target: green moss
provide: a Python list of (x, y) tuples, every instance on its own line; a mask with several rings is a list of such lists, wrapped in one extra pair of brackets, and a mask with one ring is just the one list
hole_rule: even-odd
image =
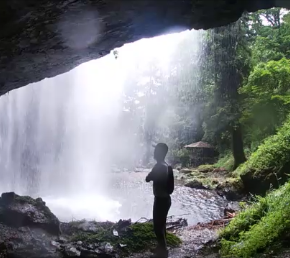
[(254, 171), (254, 176), (260, 173), (265, 171), (269, 171), (273, 172), (278, 171), (286, 165), (290, 160), (290, 116), (282, 127), (278, 131), (276, 135), (271, 136), (267, 138), (249, 158), (247, 162), (240, 166), (235, 172), (236, 175), (244, 175), (250, 171)]
[[(113, 236), (113, 228), (105, 228), (99, 227), (96, 233), (88, 233), (84, 232), (73, 235), (71, 239), (73, 241), (82, 241), (90, 243), (99, 242), (108, 242), (112, 244), (116, 248), (120, 248), (120, 244), (127, 245), (120, 249), (125, 253), (139, 252), (148, 249), (156, 244), (156, 238), (153, 229), (153, 223), (136, 223), (127, 228), (119, 233), (119, 237)], [(176, 247), (180, 245), (181, 241), (178, 237), (171, 233), (167, 233), (167, 240), (168, 246), (172, 247)]]
[(207, 165), (200, 165), (198, 168), (199, 171), (204, 172), (213, 171), (216, 167), (213, 165), (205, 164)]
[(216, 188), (218, 184), (219, 185), (220, 184), (220, 180), (219, 178), (215, 178), (210, 177), (206, 178), (199, 178), (197, 181), (201, 183), (203, 183), (201, 184), (209, 189), (213, 189), (212, 190)]
[(272, 192), (264, 198), (261, 198), (249, 208), (242, 212), (235, 218), (231, 222), (220, 234), (221, 240), (221, 253), (223, 257), (237, 257), (246, 258), (255, 257), (260, 252), (266, 249), (280, 241), (284, 238), (286, 233), (290, 231), (290, 183), (288, 183), (278, 190)]
[(233, 154), (229, 152), (224, 155), (220, 157), (216, 164), (213, 165), (217, 168), (223, 168), (227, 170), (228, 171), (232, 171), (234, 166), (234, 159), (232, 155)]

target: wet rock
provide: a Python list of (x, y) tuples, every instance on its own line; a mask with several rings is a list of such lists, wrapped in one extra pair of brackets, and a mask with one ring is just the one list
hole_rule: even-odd
[(219, 184), (216, 188), (216, 190), (217, 194), (221, 196), (226, 198), (227, 200), (232, 201), (238, 201), (244, 198), (244, 195), (241, 190), (232, 184), (226, 182), (223, 184)]
[(187, 174), (191, 174), (192, 172), (192, 170), (187, 168), (184, 168), (179, 171), (179, 172), (186, 175)]
[(240, 211), (241, 209), (241, 208), (238, 202), (230, 202), (226, 205), (228, 206), (225, 208), (224, 214), (225, 216), (227, 211), (232, 213), (235, 212)]
[(63, 256), (57, 251), (60, 246), (57, 242), (54, 242), (55, 236), (48, 233), (41, 228), (28, 228), (25, 230), (19, 230), (15, 227), (11, 227), (0, 223), (0, 246), (1, 250), (0, 255), (4, 252), (8, 255), (3, 257), (32, 258), (60, 258)]
[(24, 196), (20, 196), (12, 192), (10, 193), (3, 193), (0, 199), (0, 222), (6, 225), (19, 228), (20, 227), (31, 227), (42, 228), (47, 232), (54, 235), (60, 235), (60, 223), (54, 214), (53, 214), (42, 200), (41, 198), (35, 199), (28, 197)]
[(66, 246), (64, 252), (65, 257), (80, 257), (81, 253), (81, 252), (76, 249), (75, 247), (71, 246)]
[(105, 223), (109, 223), (111, 227), (114, 224), (110, 222), (98, 222), (100, 223), (93, 221), (82, 220), (80, 221), (76, 221), (68, 223), (61, 223), (60, 227), (63, 234), (64, 233), (66, 235), (71, 235), (76, 232), (80, 232), (82, 231), (86, 232), (90, 232), (94, 233), (98, 231), (99, 225), (103, 225)]
[(194, 181), (191, 181), (185, 184), (186, 187), (189, 187), (195, 189), (207, 189), (202, 183), (196, 180), (192, 180)]
[(64, 237), (60, 236), (58, 240), (59, 243), (63, 244), (68, 242), (68, 240)]
[(179, 163), (175, 165), (174, 168), (175, 169), (179, 171), (182, 169), (182, 164)]
[(290, 168), (290, 162), (286, 162), (277, 172), (274, 168), (268, 168), (263, 170), (257, 171), (254, 169), (250, 169), (244, 174), (240, 176), (243, 183), (245, 192), (247, 193), (251, 193), (251, 194), (264, 196), (271, 188), (276, 189), (280, 187), (282, 185), (289, 180), (288, 172)]
[(116, 229), (119, 231), (120, 231), (125, 228), (130, 226), (132, 223), (131, 219), (127, 220), (120, 220), (116, 223), (115, 228)]
[(188, 226), (188, 224), (187, 220), (183, 218), (169, 217), (167, 218), (166, 229), (169, 230), (173, 230), (181, 228)]
[(51, 241), (51, 245), (55, 247), (57, 248), (55, 249), (61, 249), (61, 244), (60, 243), (55, 241)]
[(110, 253), (114, 251), (114, 250), (113, 246), (109, 243), (105, 243), (103, 247), (105, 252), (108, 253)]
[(34, 258), (44, 257), (49, 258), (57, 258), (62, 256), (56, 251), (60, 249), (60, 244), (56, 240), (60, 234), (59, 221), (40, 198), (36, 199), (29, 197), (20, 196), (12, 192), (10, 193), (3, 193), (0, 199), (0, 235), (1, 255), (3, 249), (7, 253), (7, 257), (27, 258), (25, 257)]

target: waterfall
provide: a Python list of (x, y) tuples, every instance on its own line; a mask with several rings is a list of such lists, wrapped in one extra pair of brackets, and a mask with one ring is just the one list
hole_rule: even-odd
[[(120, 50), (118, 59), (112, 54), (97, 60), (82, 64), (69, 72), (52, 78), (48, 78), (41, 81), (13, 91), (0, 97), (0, 192), (13, 191), (18, 194), (44, 198), (55, 213), (59, 216), (57, 209), (62, 214), (77, 214), (81, 216), (89, 215), (98, 219), (112, 219), (110, 216), (112, 209), (116, 212), (121, 205), (117, 199), (119, 193), (115, 191), (110, 180), (112, 168), (116, 163), (133, 165), (140, 160), (142, 153), (142, 140), (138, 135), (138, 130), (143, 127), (141, 113), (135, 106), (135, 113), (124, 111), (124, 87), (130, 82), (134, 92), (135, 82), (139, 83), (139, 89), (146, 78), (138, 78), (154, 58), (159, 58), (160, 66), (165, 69), (169, 61), (170, 54), (182, 38), (176, 34), (153, 39), (126, 46)], [(133, 99), (133, 105), (139, 102)], [(152, 207), (148, 206), (149, 212)]]
[[(111, 158), (109, 154), (114, 148), (114, 141), (118, 136), (116, 129), (118, 118), (121, 108), (119, 99), (121, 95), (122, 79), (113, 56), (107, 56), (101, 60), (97, 60), (82, 65), (68, 73), (36, 83), (31, 84), (2, 96), (0, 100), (0, 192), (13, 191), (19, 194), (35, 196), (66, 196), (92, 192), (104, 195), (108, 186), (107, 175), (110, 171)], [(108, 66), (114, 77), (107, 74)]]

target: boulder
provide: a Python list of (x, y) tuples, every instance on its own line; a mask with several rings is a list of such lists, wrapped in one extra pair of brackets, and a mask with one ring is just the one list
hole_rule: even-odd
[(276, 169), (278, 168), (270, 168), (259, 171), (253, 170), (255, 169), (250, 169), (245, 173), (240, 176), (244, 186), (245, 192), (257, 195), (261, 195), (263, 196), (271, 189), (276, 189), (280, 187), (282, 185), (289, 180), (288, 174), (290, 167), (290, 162), (287, 162), (283, 167), (278, 170)]
[(215, 190), (216, 190), (217, 194), (221, 196), (226, 198), (229, 201), (239, 201), (245, 197), (242, 187), (238, 183), (236, 184), (229, 182), (225, 182), (218, 185), (217, 186)]
[(24, 196), (20, 196), (12, 192), (2, 194), (0, 201), (0, 257), (35, 258), (43, 257), (44, 258), (59, 258), (63, 256), (58, 251), (59, 248), (54, 240), (57, 239), (60, 233), (59, 221), (40, 198), (36, 199)]
[(196, 180), (192, 180), (194, 181), (191, 181), (185, 184), (186, 187), (189, 187), (195, 189), (207, 189), (202, 183)]
[(53, 235), (60, 235), (60, 223), (56, 216), (52, 213), (41, 198), (34, 199), (30, 197), (26, 196), (20, 196), (12, 192), (8, 193), (3, 193), (0, 199), (0, 223), (17, 228), (22, 227), (28, 227), (39, 228)]
[(0, 257), (7, 258), (13, 257), (22, 258), (59, 258), (63, 257), (61, 253), (58, 250), (57, 246), (53, 245), (54, 241), (56, 237), (48, 233), (41, 228), (33, 227), (35, 228), (25, 227), (13, 227), (0, 223)]

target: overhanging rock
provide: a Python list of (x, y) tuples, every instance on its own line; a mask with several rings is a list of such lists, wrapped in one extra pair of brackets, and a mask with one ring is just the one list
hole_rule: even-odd
[(201, 29), (206, 29), (227, 24), (237, 20), (244, 11), (255, 11), (262, 8), (269, 8), (277, 5), (284, 6), (289, 5), (288, 0), (200, 0), (0, 0), (0, 94), (4, 94), (9, 91), (34, 82), (66, 72), (84, 62), (104, 56), (114, 49), (123, 45), (143, 38), (156, 36), (161, 34), (190, 28)]

